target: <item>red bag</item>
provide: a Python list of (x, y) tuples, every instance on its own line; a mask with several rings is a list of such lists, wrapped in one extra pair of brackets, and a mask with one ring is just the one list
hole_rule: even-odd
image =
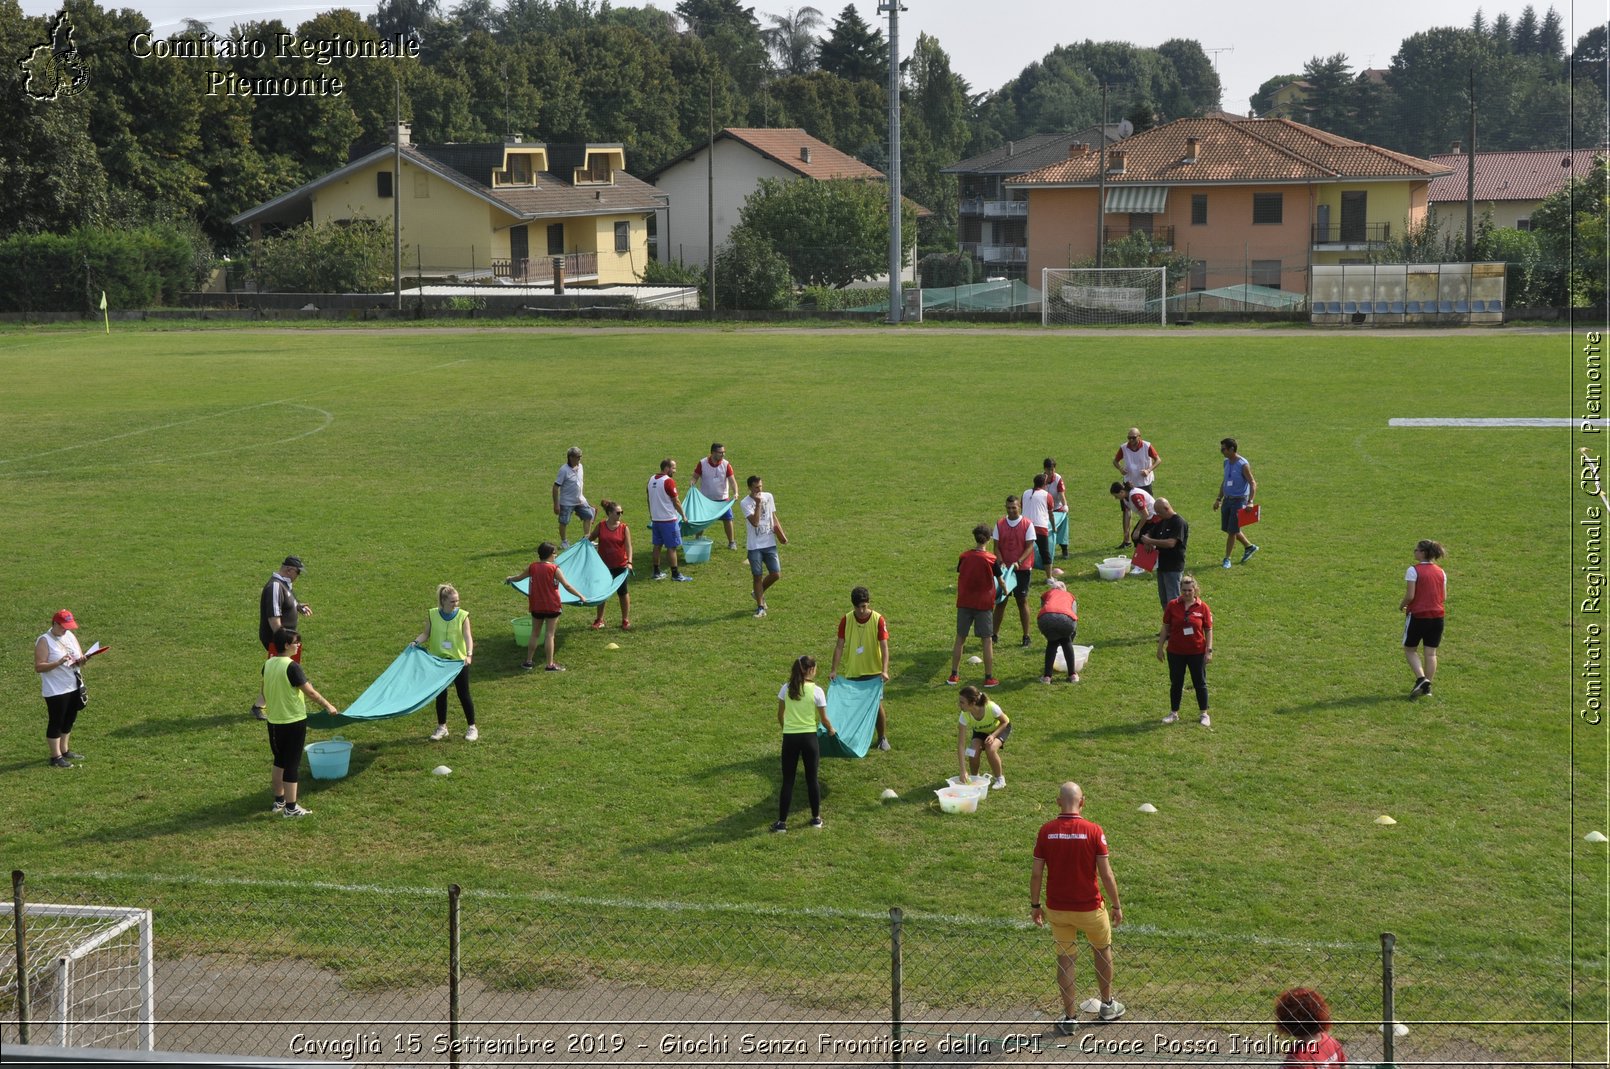
[(1136, 546), (1131, 561), (1132, 566), (1147, 572), (1153, 571), (1157, 563), (1158, 557), (1158, 550), (1154, 547), (1142, 544)]
[(1240, 528), (1259, 523), (1261, 506), (1254, 504), (1239, 508), (1237, 512), (1237, 521)]

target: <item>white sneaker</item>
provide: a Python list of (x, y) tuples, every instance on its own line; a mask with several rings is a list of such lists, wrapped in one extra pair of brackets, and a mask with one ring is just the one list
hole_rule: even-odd
[(440, 724), (429, 737), (429, 741), (441, 741), (449, 738), (449, 730), (446, 724)]
[(1200, 725), (1204, 727), (1211, 727), (1211, 718), (1207, 712), (1202, 712), (1199, 719)]
[(728, 550), (736, 550), (737, 546), (735, 541), (731, 540), (730, 539), (727, 546)]
[(1179, 722), (1180, 717), (1178, 712), (1174, 711), (1167, 715), (1161, 721), (1166, 724), (1171, 724)]
[(888, 752), (891, 748), (890, 743), (886, 737), (879, 740), (877, 747), (880, 751)]
[(992, 790), (1004, 789), (1006, 782), (1004, 776), (998, 776), (993, 779), (991, 786)]
[(463, 739), (468, 742), (473, 742), (479, 740), (478, 726), (472, 725), (467, 728)]
[(561, 550), (569, 548), (571, 543), (568, 539), (564, 539), (566, 540), (562, 540), (560, 548)]
[(1100, 1005), (1099, 1014), (1101, 1021), (1112, 1021), (1122, 1017), (1126, 1009), (1123, 1003), (1119, 1002), (1115, 998)]

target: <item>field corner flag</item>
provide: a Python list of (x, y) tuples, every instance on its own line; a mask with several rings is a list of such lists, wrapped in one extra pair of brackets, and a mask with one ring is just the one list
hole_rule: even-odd
[(102, 310), (105, 323), (105, 332), (109, 337), (109, 315), (107, 297), (103, 289), (98, 307)]

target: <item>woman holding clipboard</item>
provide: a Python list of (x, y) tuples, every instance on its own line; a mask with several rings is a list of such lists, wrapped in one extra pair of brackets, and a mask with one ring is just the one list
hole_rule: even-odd
[(73, 761), (82, 760), (82, 755), (70, 749), (70, 733), (77, 716), (88, 701), (80, 670), (90, 657), (104, 649), (97, 643), (87, 655), (83, 652), (74, 633), (78, 627), (72, 612), (64, 609), (54, 614), (50, 628), (35, 641), (35, 669), (41, 678), (42, 693), (47, 709), (48, 720), (46, 736), (50, 753), (49, 764), (56, 768), (73, 768)]

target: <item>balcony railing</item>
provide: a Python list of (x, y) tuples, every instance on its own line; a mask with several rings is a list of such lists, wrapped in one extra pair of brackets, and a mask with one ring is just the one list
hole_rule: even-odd
[(988, 200), (983, 202), (983, 215), (987, 218), (1026, 218), (1028, 214), (1028, 204), (1026, 200)]
[[(554, 256), (538, 256), (519, 259), (492, 259), (493, 276), (530, 284), (543, 284), (552, 283), (554, 277), (553, 264)], [(564, 255), (564, 276), (567, 281), (596, 280), (598, 274), (597, 253), (573, 253)]]
[(963, 196), (960, 201), (959, 210), (960, 215), (983, 215), (985, 200), (979, 196)]
[(1312, 244), (1317, 245), (1329, 245), (1333, 244), (1354, 245), (1383, 243), (1391, 240), (1390, 223), (1380, 223), (1343, 225), (1313, 225), (1312, 230)]
[(1017, 245), (980, 244), (977, 253), (985, 263), (1027, 263), (1027, 246)]
[(1109, 244), (1126, 239), (1135, 233), (1148, 233), (1154, 246), (1172, 248), (1174, 241), (1174, 227), (1170, 225), (1155, 225), (1150, 227), (1108, 226), (1104, 228), (1105, 243)]

